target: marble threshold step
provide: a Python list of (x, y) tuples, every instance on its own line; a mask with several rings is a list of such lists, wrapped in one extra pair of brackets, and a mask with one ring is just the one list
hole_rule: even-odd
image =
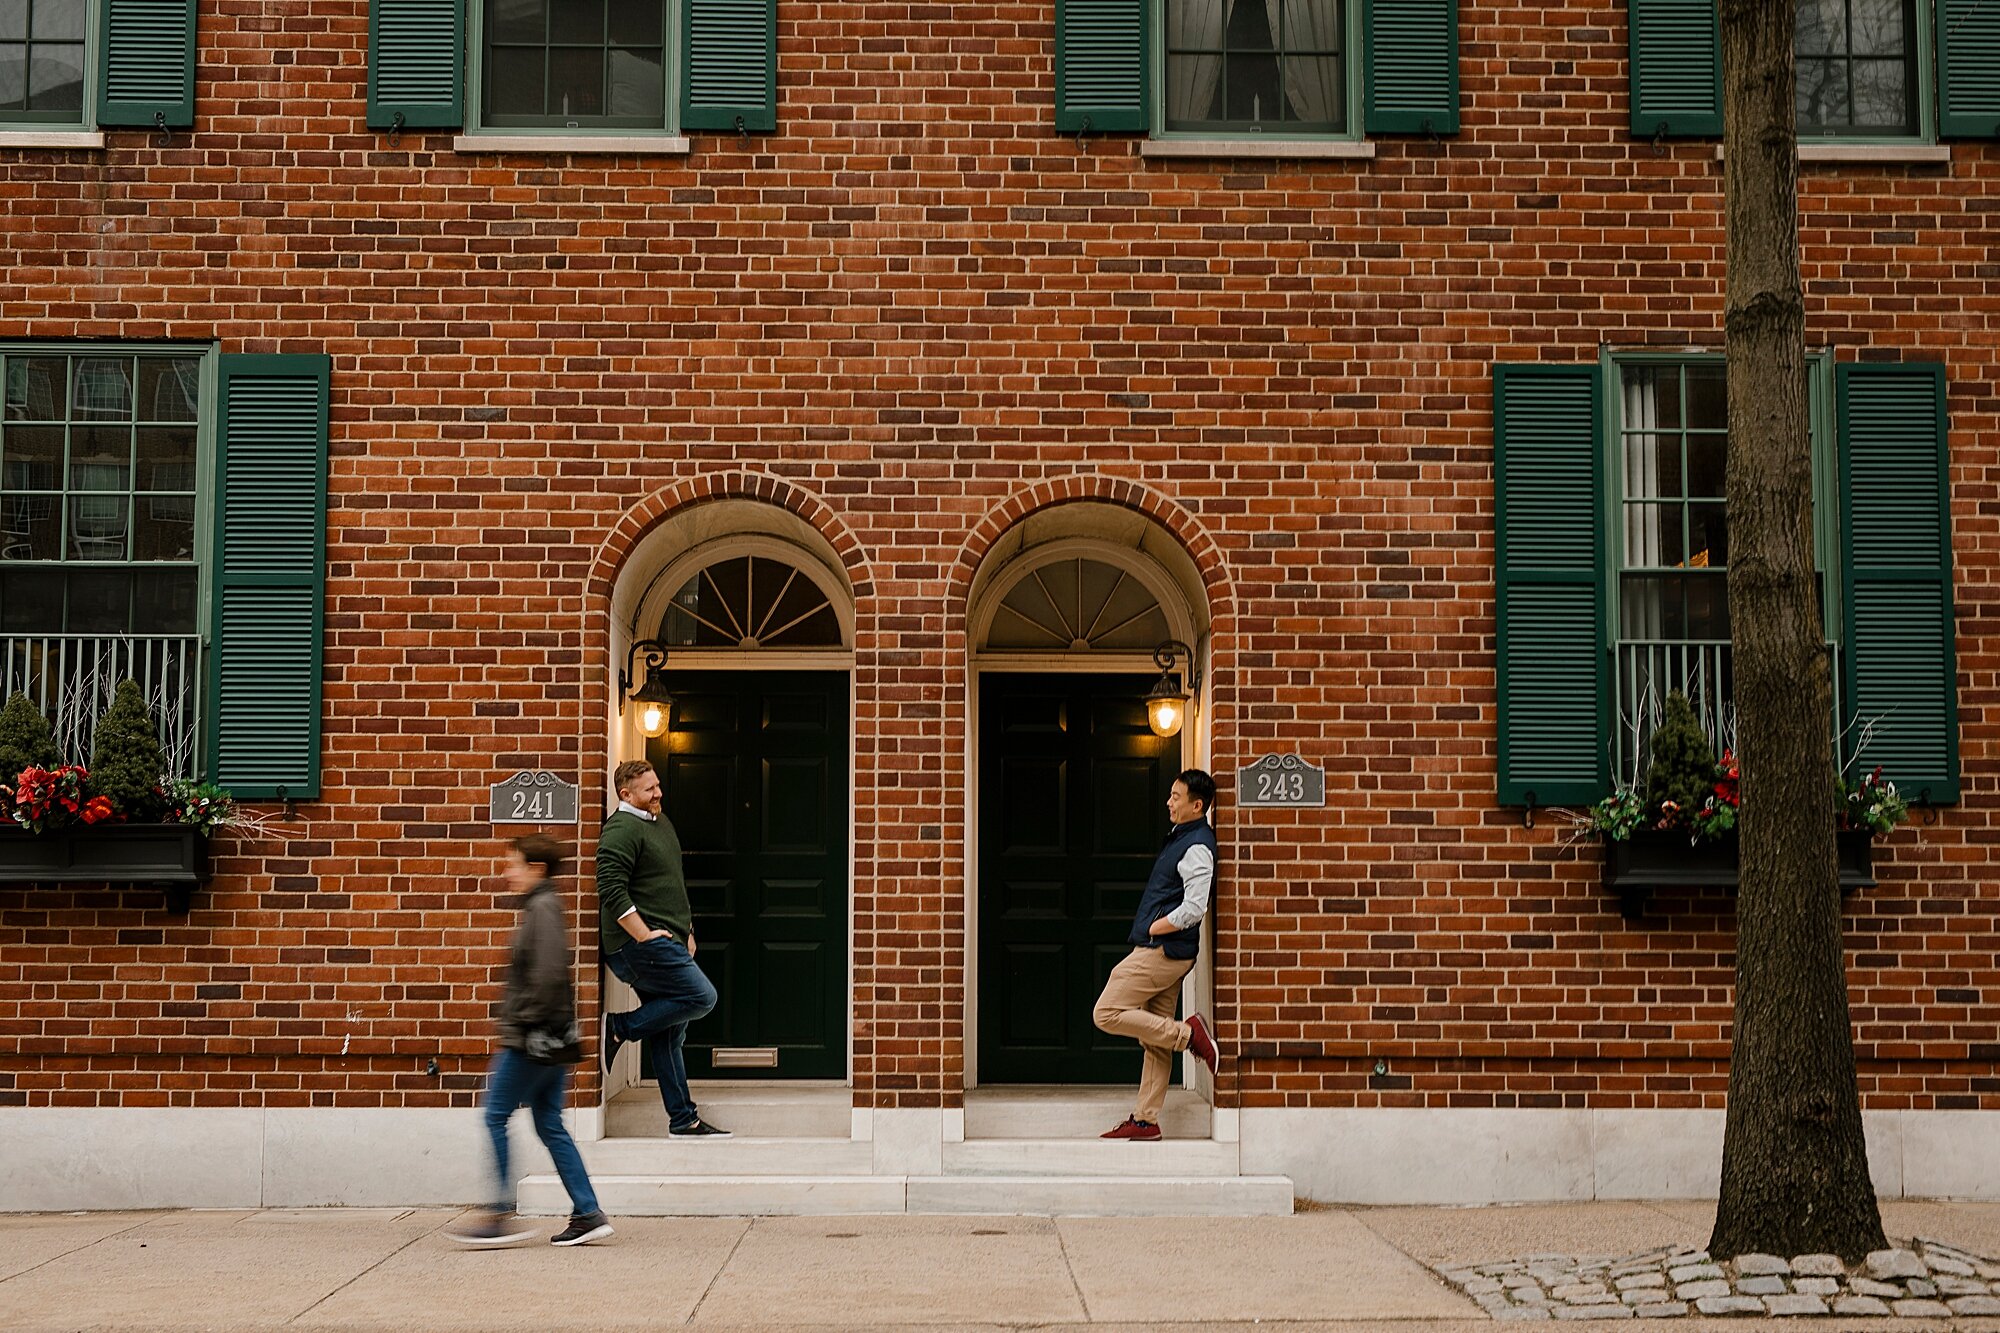
[[(870, 1214), (966, 1214), (1056, 1216), (1238, 1216), (1290, 1214), (1293, 1206), (1292, 1181), (1283, 1177), (1207, 1176), (862, 1176), (818, 1175), (737, 1177), (717, 1175), (592, 1175), (601, 1208), (613, 1216), (818, 1216)], [(518, 1207), (527, 1216), (557, 1216), (568, 1212), (568, 1200), (556, 1175), (531, 1175), (520, 1182)]]
[[(971, 1089), (964, 1097), (966, 1139), (1092, 1140), (1130, 1114), (1135, 1089), (1122, 1086), (1054, 1085), (992, 1085)], [(690, 1090), (704, 1117), (737, 1135), (767, 1138), (846, 1138), (854, 1130), (852, 1089), (838, 1081), (737, 1081), (697, 1080)], [(606, 1137), (662, 1138), (668, 1134), (668, 1121), (655, 1085), (650, 1082), (620, 1092), (606, 1105)], [(1161, 1120), (1168, 1140), (1209, 1139), (1214, 1129), (1211, 1105), (1193, 1090), (1177, 1087), (1169, 1090)]]
[[(974, 1088), (965, 1094), (965, 1136), (967, 1140), (1015, 1138), (1040, 1140), (1063, 1139), (1093, 1140), (1131, 1114), (1136, 1088), (1127, 1086), (1045, 1085), (991, 1085)], [(1160, 1120), (1167, 1140), (1209, 1139), (1213, 1132), (1212, 1106), (1195, 1091), (1179, 1086), (1169, 1089)]]
[[(863, 1176), (875, 1173), (873, 1142), (830, 1138), (763, 1138), (735, 1136), (727, 1139), (654, 1137), (606, 1139), (579, 1144), (587, 1168), (594, 1176), (775, 1176), (784, 1177)], [(941, 1144), (943, 1175), (1010, 1177), (1232, 1177), (1238, 1173), (1239, 1144), (1189, 1139), (1139, 1143), (1118, 1141), (994, 1139)]]
[[(701, 1114), (737, 1136), (820, 1139), (850, 1137), (853, 1125), (851, 1088), (839, 1081), (732, 1081), (694, 1080), (689, 1089)], [(608, 1137), (666, 1137), (669, 1123), (656, 1085), (648, 1082), (618, 1093), (606, 1106), (606, 1133)]]

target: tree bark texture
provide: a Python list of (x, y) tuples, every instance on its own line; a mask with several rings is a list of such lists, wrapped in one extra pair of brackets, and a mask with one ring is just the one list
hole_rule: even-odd
[(1834, 833), (1831, 684), (1814, 569), (1811, 450), (1797, 225), (1793, 44), (1796, 0), (1722, 0), (1727, 236), (1728, 578), (1742, 803), (1734, 1028), (1719, 1206), (1710, 1249), (1719, 1258), (1745, 1253), (1834, 1253), (1851, 1260), (1886, 1246), (1866, 1158), (1844, 967)]

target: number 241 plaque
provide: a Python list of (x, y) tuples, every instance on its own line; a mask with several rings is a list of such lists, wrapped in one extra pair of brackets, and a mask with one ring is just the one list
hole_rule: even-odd
[(512, 823), (574, 823), (578, 816), (578, 787), (549, 772), (524, 772), (491, 787), (491, 822), (495, 824)]
[(1267, 755), (1237, 770), (1237, 804), (1246, 807), (1323, 807), (1326, 803), (1326, 777), (1323, 770), (1315, 767), (1296, 755)]

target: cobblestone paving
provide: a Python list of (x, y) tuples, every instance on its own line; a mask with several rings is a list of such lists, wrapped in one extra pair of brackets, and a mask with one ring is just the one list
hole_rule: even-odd
[(2000, 1314), (2000, 1262), (1933, 1240), (1917, 1237), (1908, 1247), (1877, 1251), (1852, 1268), (1834, 1255), (1773, 1256), (1750, 1253), (1724, 1263), (1712, 1262), (1707, 1251), (1667, 1248), (1621, 1257), (1538, 1254), (1507, 1261), (1438, 1267), (1438, 1272), (1499, 1320), (1638, 1319), (1738, 1315), (1944, 1318)]

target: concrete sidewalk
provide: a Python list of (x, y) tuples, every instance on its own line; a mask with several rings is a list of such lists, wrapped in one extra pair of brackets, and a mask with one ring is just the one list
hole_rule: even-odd
[[(983, 1329), (1085, 1324), (1130, 1328), (1265, 1326), (1450, 1330), (1493, 1327), (1479, 1307), (1446, 1287), (1428, 1267), (1545, 1253), (1628, 1253), (1677, 1242), (1706, 1242), (1712, 1203), (1607, 1203), (1472, 1209), (1409, 1208), (1321, 1209), (1279, 1218), (844, 1217), (616, 1219), (617, 1236), (587, 1248), (467, 1252), (442, 1234), (455, 1210), (346, 1210), (0, 1215), (0, 1330), (377, 1329), (393, 1330), (613, 1329), (642, 1327)], [(1933, 1236), (1986, 1255), (2000, 1255), (2000, 1204), (1884, 1203), (1890, 1237)], [(1876, 1327), (1940, 1326), (1931, 1320), (1875, 1321)], [(1668, 1320), (1677, 1329), (1747, 1321)], [(2000, 1328), (2000, 1320), (1958, 1320), (1959, 1328)]]

